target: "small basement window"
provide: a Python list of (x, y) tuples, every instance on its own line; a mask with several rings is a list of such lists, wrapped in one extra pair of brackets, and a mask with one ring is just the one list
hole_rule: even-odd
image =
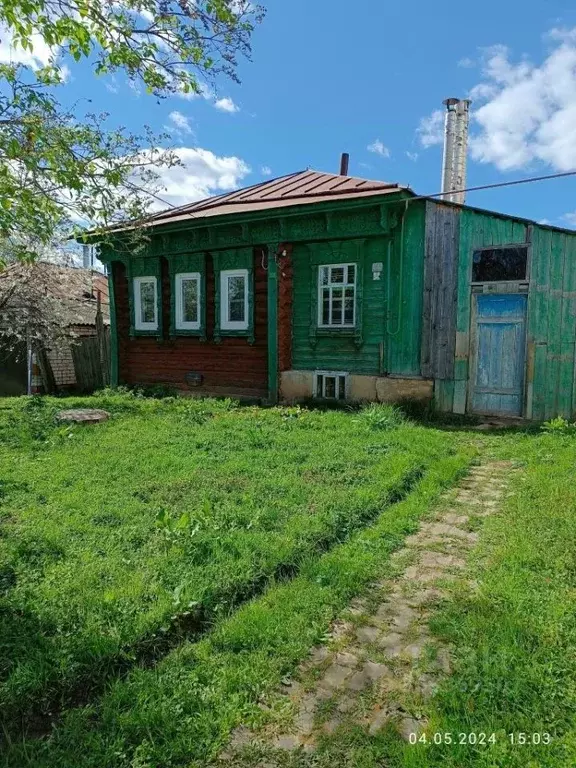
[(323, 265), (319, 267), (318, 280), (318, 326), (325, 328), (336, 328), (355, 327), (355, 315), (356, 281), (357, 269), (355, 264), (338, 264), (336, 265)]
[(528, 250), (527, 246), (509, 246), (500, 248), (490, 248), (473, 251), (472, 282), (525, 281), (527, 277), (527, 258)]
[(201, 278), (200, 273), (178, 273), (175, 277), (176, 297), (176, 328), (179, 330), (196, 330), (200, 328), (200, 305), (201, 299), (200, 280)]
[(135, 330), (143, 330), (154, 331), (158, 329), (157, 285), (157, 278), (152, 276), (150, 277), (134, 277), (135, 324)]
[(221, 285), (221, 328), (225, 330), (247, 330), (249, 326), (248, 284), (248, 269), (225, 270), (220, 273)]
[(321, 399), (342, 400), (346, 400), (347, 380), (347, 374), (342, 372), (319, 371), (315, 373), (314, 397)]

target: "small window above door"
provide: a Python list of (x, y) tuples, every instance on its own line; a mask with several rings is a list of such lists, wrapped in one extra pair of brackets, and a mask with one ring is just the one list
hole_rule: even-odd
[(487, 248), (474, 251), (472, 267), (472, 282), (477, 283), (499, 282), (503, 281), (514, 282), (527, 281), (528, 246), (519, 245), (494, 248)]

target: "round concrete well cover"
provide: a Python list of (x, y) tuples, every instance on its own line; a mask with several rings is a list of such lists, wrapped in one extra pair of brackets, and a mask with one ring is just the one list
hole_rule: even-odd
[(110, 413), (104, 410), (84, 408), (80, 409), (62, 410), (57, 413), (57, 419), (61, 421), (81, 423), (89, 424), (98, 423), (106, 420), (110, 417)]

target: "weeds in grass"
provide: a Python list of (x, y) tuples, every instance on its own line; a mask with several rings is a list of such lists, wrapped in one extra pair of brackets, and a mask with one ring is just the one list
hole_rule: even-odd
[(565, 434), (572, 435), (576, 434), (576, 422), (571, 422), (560, 416), (543, 423), (541, 429), (546, 432), (557, 434)]
[(385, 404), (377, 404), (373, 403), (363, 409), (360, 413), (360, 420), (364, 422), (371, 431), (382, 431), (395, 429), (405, 421), (405, 417), (402, 411), (396, 406)]
[[(258, 705), (263, 694), (275, 690), (326, 631), (331, 621), (357, 592), (387, 572), (389, 555), (407, 533), (413, 531), (433, 500), (456, 478), (472, 457), (469, 450), (454, 456), (441, 456), (441, 443), (435, 445), (438, 454), (411, 494), (390, 509), (382, 511), (374, 525), (356, 533), (347, 542), (318, 557), (308, 557), (294, 580), (271, 586), (263, 596), (243, 606), (227, 619), (222, 618), (201, 642), (183, 644), (152, 669), (135, 669), (124, 679), (112, 683), (104, 696), (87, 708), (69, 710), (49, 739), (14, 743), (7, 753), (7, 767), (32, 765), (36, 768), (102, 768), (107, 765), (116, 768), (165, 768), (205, 766), (221, 751), (234, 725), (259, 722), (267, 713)], [(334, 413), (321, 416), (340, 419), (343, 415)], [(340, 421), (331, 422), (342, 429)]]
[[(1, 512), (0, 565), (5, 590), (0, 599), (0, 642), (5, 652), (0, 664), (0, 707), (8, 727), (17, 730), (22, 716), (45, 713), (77, 699), (88, 700), (109, 679), (137, 664), (153, 664), (185, 638), (202, 632), (274, 581), (294, 578), (308, 562), (347, 539), (408, 493), (431, 464), (453, 450), (443, 434), (401, 423), (385, 432), (386, 453), (366, 452), (365, 446), (378, 440), (370, 426), (345, 412), (284, 409), (238, 409), (230, 402), (149, 399), (106, 391), (91, 399), (44, 398), (0, 410), (5, 415), (22, 409), (23, 425), (41, 413), (47, 440), (0, 447), (0, 459), (5, 465)], [(106, 407), (114, 418), (96, 427), (74, 427), (66, 439), (56, 439), (55, 410), (76, 405)]]

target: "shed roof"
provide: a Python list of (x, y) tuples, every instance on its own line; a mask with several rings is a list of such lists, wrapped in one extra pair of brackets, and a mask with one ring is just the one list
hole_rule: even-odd
[(0, 299), (13, 296), (17, 306), (20, 297), (20, 286), (24, 286), (28, 280), (35, 280), (45, 293), (60, 304), (62, 313), (63, 323), (70, 326), (83, 325), (93, 326), (96, 322), (97, 302), (97, 292), (101, 292), (101, 309), (104, 323), (109, 324), (109, 308), (108, 285), (106, 276), (96, 270), (60, 266), (49, 262), (37, 262), (33, 264), (14, 263), (0, 272)]
[(150, 227), (165, 223), (230, 214), (261, 211), (270, 209), (336, 200), (367, 197), (412, 190), (399, 184), (319, 172), (311, 170), (306, 170), (283, 176), (229, 193), (213, 197), (160, 212), (150, 217), (146, 222)]

